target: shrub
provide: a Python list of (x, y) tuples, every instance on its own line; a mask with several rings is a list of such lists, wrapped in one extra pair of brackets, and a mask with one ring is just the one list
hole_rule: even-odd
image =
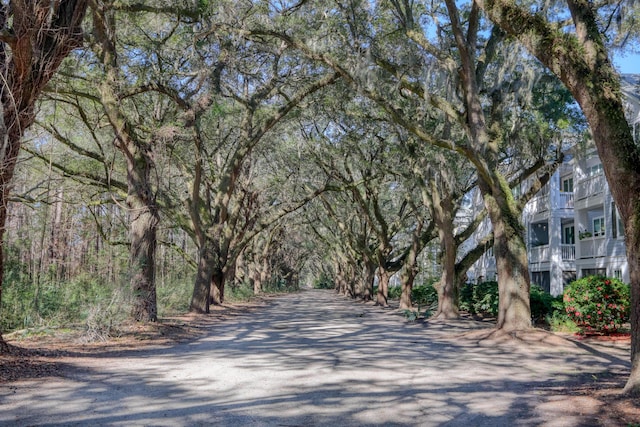
[(320, 277), (315, 279), (313, 284), (313, 288), (316, 289), (334, 289), (335, 287), (334, 283), (333, 282), (327, 275), (323, 274)]
[(390, 286), (388, 291), (388, 295), (389, 299), (400, 299), (402, 292), (402, 287), (400, 286)]
[(411, 294), (412, 303), (420, 307), (425, 307), (437, 304), (438, 298), (436, 289), (431, 282), (413, 287)]
[(582, 332), (598, 332), (609, 334), (617, 331), (629, 319), (630, 303), (630, 294), (629, 287), (618, 279), (599, 276), (589, 276), (572, 282), (565, 290), (563, 299), (568, 317), (578, 325)]
[(235, 285), (227, 287), (228, 291), (225, 297), (228, 301), (233, 302), (243, 302), (251, 300), (254, 296), (254, 291), (253, 284), (248, 281), (244, 281)]
[(571, 320), (563, 309), (554, 311), (549, 315), (547, 315), (545, 319), (551, 330), (555, 332), (576, 333), (580, 331), (580, 329), (573, 320)]
[(474, 283), (466, 283), (462, 285), (459, 291), (459, 308), (461, 311), (465, 311), (475, 315), (473, 304), (474, 303), (473, 298), (473, 293)]
[[(530, 290), (530, 302), (531, 314), (534, 319), (540, 321), (544, 320), (548, 316), (553, 314), (555, 310), (559, 309), (563, 310), (564, 306), (561, 304), (562, 300), (562, 296), (555, 297), (545, 291), (539, 286), (535, 284), (532, 284)], [(558, 302), (560, 305), (558, 308)]]
[(498, 284), (496, 281), (487, 281), (476, 284), (473, 288), (473, 308), (472, 313), (477, 313), (495, 316), (498, 314), (499, 301)]

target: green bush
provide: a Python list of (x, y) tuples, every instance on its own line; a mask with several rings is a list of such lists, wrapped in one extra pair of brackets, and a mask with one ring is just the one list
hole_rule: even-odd
[(254, 296), (254, 291), (253, 284), (248, 281), (242, 281), (244, 282), (231, 286), (227, 287), (226, 297), (227, 301), (234, 302), (242, 302), (251, 300)]
[(551, 330), (555, 332), (576, 333), (580, 331), (580, 328), (576, 325), (574, 321), (570, 319), (564, 310), (564, 306), (562, 310), (554, 310), (551, 314), (546, 316), (545, 319)]
[(388, 292), (388, 297), (389, 299), (393, 299), (395, 300), (400, 299), (402, 292), (402, 287), (400, 286), (390, 286)]
[(157, 295), (158, 313), (159, 317), (178, 315), (187, 312), (189, 308), (191, 296), (193, 291), (194, 281), (194, 277), (186, 277), (181, 280), (177, 279), (170, 281), (159, 281), (156, 287)]
[(331, 279), (327, 275), (323, 274), (322, 275), (314, 280), (313, 287), (315, 289), (334, 289), (335, 285)]
[(438, 299), (437, 291), (433, 285), (433, 283), (427, 283), (413, 287), (411, 294), (412, 303), (420, 307), (427, 307), (437, 303)]
[[(461, 287), (459, 294), (459, 306), (460, 310), (469, 312), (472, 314), (479, 314), (493, 316), (497, 316), (499, 305), (499, 296), (498, 285), (496, 281), (487, 281), (476, 284), (467, 283)], [(562, 297), (553, 297), (537, 285), (532, 285), (530, 289), (530, 304), (532, 317), (541, 321), (558, 309), (563, 310)], [(560, 307), (553, 306), (559, 304)]]
[(598, 332), (607, 334), (615, 332), (629, 319), (630, 305), (630, 295), (629, 286), (617, 279), (600, 276), (589, 276), (572, 282), (565, 290), (563, 299), (568, 317), (578, 325), (582, 332)]
[(476, 284), (473, 288), (473, 309), (472, 313), (476, 313), (493, 316), (497, 316), (498, 312), (499, 303), (498, 290), (498, 283), (495, 281), (487, 281)]
[[(545, 291), (539, 286), (535, 284), (532, 284), (530, 290), (530, 302), (531, 314), (534, 319), (540, 321), (544, 320), (558, 309), (564, 309), (562, 302), (562, 296), (555, 297)], [(561, 305), (558, 307), (558, 302)]]
[(466, 283), (459, 289), (459, 308), (461, 311), (465, 311), (470, 313), (475, 314), (473, 303), (474, 303), (473, 297), (473, 293), (474, 283)]

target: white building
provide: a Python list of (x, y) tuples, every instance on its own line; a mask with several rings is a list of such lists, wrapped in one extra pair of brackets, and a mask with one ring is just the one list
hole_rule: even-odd
[[(522, 220), (526, 230), (525, 240), (528, 246), (529, 266), (531, 281), (554, 295), (560, 295), (567, 284), (575, 279), (594, 274), (619, 278), (628, 283), (629, 275), (622, 222), (605, 179), (601, 162), (594, 148), (584, 149), (576, 147), (572, 158), (557, 170), (547, 185), (524, 207)], [(622, 80), (629, 122), (637, 139), (640, 134), (640, 75), (625, 75)], [(496, 279), (495, 259), (489, 249), (469, 272), (469, 278), (476, 281)], [(487, 234), (487, 223), (479, 235)]]

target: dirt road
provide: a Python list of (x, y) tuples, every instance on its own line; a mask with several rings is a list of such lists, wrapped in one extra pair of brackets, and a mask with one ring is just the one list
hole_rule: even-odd
[(329, 291), (307, 291), (274, 299), (268, 306), (214, 326), (205, 338), (188, 343), (96, 357), (75, 357), (62, 378), (22, 381), (0, 385), (0, 425), (38, 425), (185, 426), (202, 425), (239, 426), (314, 426), (410, 425), (431, 426), (577, 426), (602, 425), (606, 408), (587, 396), (565, 396), (558, 391), (578, 383), (594, 381), (612, 372), (628, 372), (628, 346), (611, 344), (583, 344), (538, 333), (520, 340), (506, 339), (477, 340), (468, 331), (485, 327), (477, 322), (461, 321), (446, 323), (412, 324), (390, 311), (346, 300)]

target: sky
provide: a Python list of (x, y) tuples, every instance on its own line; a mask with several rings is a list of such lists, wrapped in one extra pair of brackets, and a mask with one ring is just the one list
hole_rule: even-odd
[(623, 74), (640, 74), (640, 54), (627, 54), (626, 56), (614, 55), (614, 63), (619, 71)]

